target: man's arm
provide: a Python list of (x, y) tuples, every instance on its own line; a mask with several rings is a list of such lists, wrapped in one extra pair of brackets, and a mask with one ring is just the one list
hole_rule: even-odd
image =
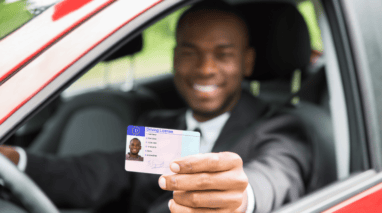
[(312, 160), (312, 151), (309, 144), (307, 134), (303, 127), (296, 117), (288, 115), (282, 115), (273, 118), (259, 125), (253, 133), (247, 136), (246, 140), (250, 140), (254, 144), (247, 156), (253, 156), (251, 159), (244, 162), (244, 170), (253, 189), (256, 202), (256, 212), (268, 212), (279, 207), (283, 204), (287, 202), (293, 201), (304, 195), (306, 183), (310, 177)]
[(125, 153), (123, 151), (112, 153), (92, 153), (81, 156), (63, 157), (53, 157), (39, 156), (27, 153), (28, 161), (26, 172), (58, 207), (74, 207), (78, 208), (99, 206), (117, 198), (126, 190), (130, 189), (130, 176), (124, 169)]
[[(123, 151), (114, 153), (94, 153), (76, 157), (55, 157), (39, 156), (27, 153), (28, 164), (25, 171), (58, 207), (75, 207), (79, 208), (86, 207), (92, 207), (101, 205), (119, 197), (122, 192), (130, 188), (130, 175), (124, 170), (125, 154)], [(14, 147), (6, 146), (0, 146), (0, 152), (17, 165), (20, 158), (19, 154)]]

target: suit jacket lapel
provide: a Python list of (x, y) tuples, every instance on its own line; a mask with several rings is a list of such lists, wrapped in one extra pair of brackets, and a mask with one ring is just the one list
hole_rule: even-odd
[(244, 91), (242, 91), (241, 98), (235, 108), (232, 110), (231, 115), (221, 132), (212, 150), (214, 152), (228, 151), (237, 141), (235, 140), (240, 134), (244, 130), (264, 113), (268, 109), (268, 105), (260, 100), (254, 97), (250, 94)]
[(185, 114), (185, 110), (183, 111), (182, 111), (180, 115), (177, 117), (176, 121), (177, 122), (173, 125), (177, 127), (175, 128), (182, 130), (186, 130), (187, 128), (185, 116), (186, 112)]

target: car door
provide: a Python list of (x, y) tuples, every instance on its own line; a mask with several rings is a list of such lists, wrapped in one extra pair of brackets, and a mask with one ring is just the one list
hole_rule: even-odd
[[(337, 147), (337, 161), (340, 165), (339, 169), (349, 173), (342, 176), (339, 170), (339, 181), (307, 196), (296, 202), (283, 207), (275, 212), (381, 212), (380, 198), (382, 193), (381, 151), (381, 122), (382, 108), (381, 101), (382, 89), (381, 85), (382, 75), (381, 69), (382, 65), (382, 32), (381, 28), (382, 18), (380, 12), (382, 8), (382, 1), (368, 0), (364, 1), (348, 0), (324, 0), (320, 1), (314, 1), (316, 11), (318, 11), (324, 44), (327, 63), (326, 65), (329, 87), (332, 92), (330, 95), (337, 98), (332, 108), (344, 106), (344, 110), (336, 111), (339, 115), (333, 115), (334, 124), (337, 137), (336, 143)], [(342, 92), (343, 103), (339, 100)]]

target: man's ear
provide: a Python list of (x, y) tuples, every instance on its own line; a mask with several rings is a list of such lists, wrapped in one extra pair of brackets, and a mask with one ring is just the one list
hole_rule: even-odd
[(248, 47), (245, 52), (245, 56), (244, 60), (245, 65), (244, 74), (245, 77), (248, 77), (252, 75), (255, 63), (256, 53), (254, 48), (252, 47)]

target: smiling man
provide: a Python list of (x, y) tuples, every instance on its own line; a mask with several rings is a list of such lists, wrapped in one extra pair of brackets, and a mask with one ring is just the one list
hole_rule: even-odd
[(190, 11), (182, 16), (178, 24), (177, 35), (177, 44), (174, 53), (175, 84), (178, 90), (193, 111), (193, 117), (200, 122), (212, 119), (224, 113), (232, 110), (236, 105), (241, 96), (241, 83), (244, 77), (251, 75), (254, 63), (255, 53), (254, 49), (249, 46), (248, 30), (243, 20), (233, 13), (224, 12), (216, 10), (212, 10), (207, 13), (203, 10), (199, 10), (194, 12)]
[[(126, 153), (94, 153), (78, 157), (64, 158), (37, 156), (27, 152), (26, 157), (28, 161), (25, 172), (37, 183), (56, 205), (68, 207), (93, 207), (112, 202), (114, 207), (118, 203), (130, 212), (198, 212), (268, 212), (303, 195), (311, 172), (311, 150), (306, 132), (298, 119), (291, 115), (280, 113), (265, 119), (269, 106), (241, 89), (241, 83), (244, 77), (252, 75), (255, 58), (255, 50), (249, 46), (249, 36), (247, 26), (241, 16), (228, 5), (222, 2), (209, 0), (195, 5), (185, 12), (178, 22), (176, 38), (177, 44), (174, 50), (174, 81), (177, 89), (188, 105), (187, 109), (153, 111), (141, 117), (138, 125), (187, 130), (199, 130), (201, 134), (200, 154), (180, 158), (168, 165), (175, 174), (164, 176), (125, 172), (123, 157)], [(17, 152), (3, 147), (0, 151), (4, 153), (17, 164), (19, 160)], [(137, 153), (138, 148), (133, 147), (131, 153)], [(105, 211), (111, 211), (112, 206), (108, 206)], [(61, 193), (66, 189), (69, 193)]]
[[(311, 171), (311, 152), (308, 142), (308, 137), (298, 119), (290, 115), (278, 114), (268, 119), (263, 119), (270, 107), (243, 90), (241, 84), (244, 78), (252, 74), (256, 52), (249, 44), (250, 37), (244, 18), (230, 6), (219, 1), (206, 1), (193, 6), (179, 18), (176, 37), (177, 45), (174, 50), (174, 81), (177, 89), (190, 108), (176, 111), (154, 111), (143, 118), (141, 123), (166, 128), (197, 130), (201, 132), (201, 154), (177, 159), (169, 165), (175, 175), (161, 176), (158, 181), (161, 188), (173, 193), (163, 194), (151, 187), (151, 193), (160, 197), (148, 208), (154, 212), (165, 211), (167, 202), (171, 212), (269, 212), (287, 202), (295, 200), (303, 194)], [(144, 191), (146, 186), (136, 186), (136, 191)], [(144, 175), (136, 174), (143, 179)]]
[(130, 142), (129, 147), (130, 151), (127, 155), (126, 153), (126, 160), (138, 161), (142, 161), (145, 159), (139, 155), (138, 154), (141, 149), (141, 141), (139, 139), (135, 138), (133, 138)]

